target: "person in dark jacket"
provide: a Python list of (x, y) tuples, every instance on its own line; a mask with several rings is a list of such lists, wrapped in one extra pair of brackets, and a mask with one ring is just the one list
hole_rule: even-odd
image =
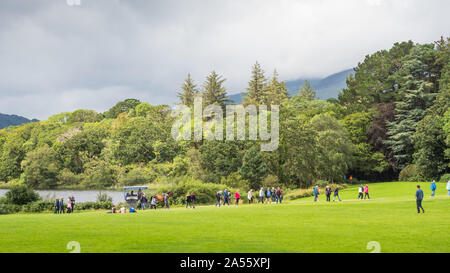
[(191, 196), (189, 192), (186, 196), (186, 201), (185, 199), (186, 203), (186, 207), (187, 209), (189, 205), (190, 209), (192, 205), (191, 202)]
[(330, 186), (326, 186), (325, 192), (326, 194), (326, 201), (330, 202), (331, 200), (331, 191), (332, 191)]
[(163, 197), (164, 203), (165, 208), (168, 209), (169, 209), (169, 195), (170, 191), (169, 193), (164, 193)]
[(340, 202), (341, 201), (342, 201), (339, 196), (339, 187), (337, 186), (334, 191), (334, 196), (333, 201), (335, 201), (336, 196)]
[(64, 213), (63, 214), (65, 213), (64, 202), (63, 198), (61, 198), (59, 204), (60, 213)]
[(59, 202), (59, 198), (56, 198), (54, 203), (55, 211), (54, 209), (54, 214), (59, 214), (59, 207), (60, 203)]
[(422, 202), (424, 194), (422, 190), (420, 189), (420, 185), (417, 185), (416, 196), (416, 200), (418, 213), (420, 213), (420, 209), (421, 207), (423, 214), (424, 212), (424, 210), (422, 206)]
[(217, 207), (218, 205), (220, 208), (221, 202), (221, 194), (219, 190), (216, 194), (216, 202), (215, 206)]

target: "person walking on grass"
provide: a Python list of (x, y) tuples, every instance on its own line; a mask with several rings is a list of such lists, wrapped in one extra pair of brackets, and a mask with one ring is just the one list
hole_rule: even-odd
[(69, 198), (67, 205), (67, 213), (71, 213), (72, 211), (72, 206)]
[(448, 192), (448, 196), (450, 196), (450, 180), (448, 180), (446, 188)]
[(281, 205), (282, 201), (282, 197), (283, 197), (281, 188), (279, 187), (278, 187), (276, 193), (277, 203), (279, 202)]
[(435, 196), (435, 192), (437, 188), (436, 185), (435, 180), (433, 180), (431, 184), (431, 190), (432, 192), (431, 196)]
[(63, 214), (65, 213), (64, 203), (64, 199), (62, 198), (61, 197), (59, 205), (60, 213), (64, 213)]
[(56, 198), (54, 204), (54, 209), (55, 207), (54, 214), (59, 214), (59, 207), (60, 203), (59, 202), (59, 198)]
[(266, 201), (268, 204), (271, 199), (271, 192), (270, 188), (267, 188), (266, 193)]
[(157, 207), (156, 198), (157, 197), (153, 196), (152, 195), (150, 205), (150, 209), (155, 209), (156, 211)]
[(187, 209), (189, 205), (190, 209), (192, 206), (191, 201), (191, 197), (190, 193), (187, 193), (186, 196), (186, 200), (185, 198), (186, 204), (186, 209)]
[(221, 192), (219, 191), (217, 192), (216, 193), (216, 202), (215, 206), (217, 207), (218, 205), (220, 208), (221, 202)]
[(422, 209), (423, 214), (424, 212), (424, 210), (422, 206), (422, 202), (424, 195), (423, 191), (420, 189), (420, 185), (417, 185), (416, 196), (416, 200), (418, 213), (420, 213), (420, 209)]
[(144, 210), (146, 209), (148, 200), (145, 193), (143, 193), (141, 197), (141, 209)]
[(252, 204), (253, 202), (253, 191), (251, 188), (248, 192), (248, 197), (247, 195), (248, 199), (249, 204)]
[(239, 204), (240, 196), (239, 192), (237, 190), (235, 193), (236, 205), (238, 205)]
[(342, 201), (339, 196), (339, 188), (337, 185), (334, 191), (334, 195), (333, 200), (334, 202), (336, 197), (337, 197), (339, 201)]
[(264, 191), (262, 186), (259, 192), (259, 199), (258, 203), (262, 202), (260, 203), (264, 204)]
[(227, 204), (229, 207), (230, 203), (230, 191), (229, 193), (228, 189), (225, 189), (223, 193), (224, 196), (223, 205)]
[(367, 196), (368, 199), (370, 199), (368, 186), (367, 183), (364, 189), (364, 198), (365, 200)]
[(274, 187), (272, 187), (271, 192), (272, 203), (275, 203), (277, 201), (276, 198), (276, 191)]
[(166, 193), (165, 192), (163, 196), (164, 204), (165, 208), (168, 209), (169, 209), (169, 194), (170, 192)]
[(362, 201), (363, 197), (364, 188), (363, 186), (362, 183), (358, 189), (358, 200), (361, 199)]
[(326, 190), (325, 188), (326, 194), (326, 201), (329, 202), (331, 201), (331, 194), (332, 190), (330, 186), (326, 186)]
[(319, 189), (317, 184), (313, 189), (313, 193), (315, 198), (314, 197), (314, 202), (317, 202), (318, 201), (318, 197), (320, 193), (319, 194)]

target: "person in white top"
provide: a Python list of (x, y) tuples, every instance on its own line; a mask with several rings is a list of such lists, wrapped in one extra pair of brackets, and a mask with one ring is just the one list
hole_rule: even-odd
[(251, 188), (250, 191), (248, 193), (248, 200), (249, 204), (253, 203), (253, 191)]
[(259, 192), (259, 199), (258, 204), (260, 201), (263, 205), (264, 203), (264, 191), (262, 187), (261, 188)]

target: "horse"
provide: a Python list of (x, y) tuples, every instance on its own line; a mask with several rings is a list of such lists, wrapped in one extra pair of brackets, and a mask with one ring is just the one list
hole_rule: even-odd
[[(162, 204), (164, 207), (164, 195), (162, 194), (155, 194), (157, 195), (152, 196), (156, 198), (157, 202), (163, 203)], [(171, 191), (170, 191), (166, 193), (169, 197), (172, 197), (173, 196), (173, 192)]]

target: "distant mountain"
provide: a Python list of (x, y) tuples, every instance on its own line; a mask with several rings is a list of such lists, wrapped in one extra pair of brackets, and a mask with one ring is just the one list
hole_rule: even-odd
[[(316, 92), (317, 97), (320, 99), (337, 98), (338, 94), (342, 89), (346, 87), (346, 77), (351, 73), (353, 73), (353, 69), (349, 69), (328, 76), (324, 78), (302, 78), (294, 80), (285, 81), (286, 86), (289, 92), (290, 96), (294, 95), (298, 92), (300, 88), (304, 83), (307, 79), (311, 86)], [(241, 103), (243, 95), (242, 93), (230, 95), (230, 99), (237, 103)]]
[(9, 115), (0, 113), (0, 129), (6, 128), (6, 127), (19, 125), (25, 123), (38, 121), (39, 120), (33, 119), (32, 120), (16, 115)]

